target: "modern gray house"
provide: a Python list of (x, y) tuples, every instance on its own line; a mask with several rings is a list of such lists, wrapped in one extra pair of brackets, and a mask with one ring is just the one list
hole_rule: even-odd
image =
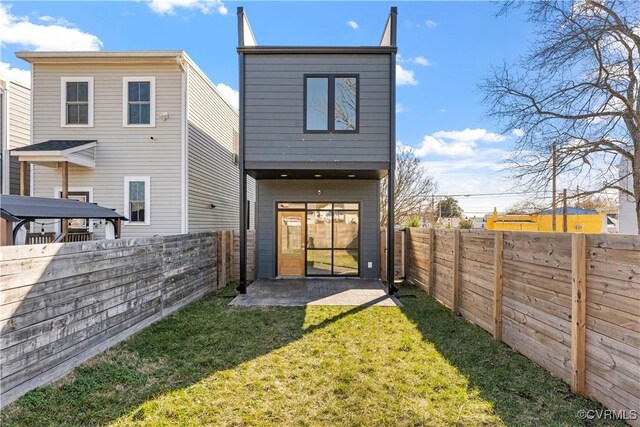
[[(240, 206), (247, 207), (247, 176), (256, 179), (256, 277), (263, 278), (350, 276), (371, 279), (381, 277), (379, 180), (389, 178), (389, 230), (394, 228), (393, 203), (395, 152), (395, 107), (396, 8), (391, 8), (380, 43), (375, 46), (258, 46), (243, 8), (238, 7), (239, 54), (240, 122), (239, 130)], [(240, 235), (240, 292), (246, 292), (246, 231)], [(393, 266), (393, 233), (388, 233), (387, 264)], [(241, 211), (240, 230), (247, 230), (247, 214)], [(389, 291), (393, 291), (393, 268), (386, 277)]]

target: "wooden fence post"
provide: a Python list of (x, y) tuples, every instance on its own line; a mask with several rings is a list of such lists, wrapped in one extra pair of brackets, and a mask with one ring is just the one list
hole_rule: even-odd
[(504, 240), (504, 235), (503, 231), (495, 231), (494, 252), (494, 285), (493, 308), (493, 318), (494, 322), (493, 329), (493, 336), (495, 340), (501, 341), (503, 328), (502, 321), (502, 306), (503, 284), (503, 262)]
[(435, 287), (436, 283), (435, 276), (435, 229), (430, 227), (429, 240), (429, 277), (428, 290), (429, 296), (433, 297), (435, 294)]
[(586, 369), (585, 365), (586, 353), (585, 344), (586, 334), (586, 237), (584, 234), (572, 234), (572, 305), (571, 352), (572, 371), (571, 384), (572, 392), (584, 395), (586, 386)]
[(456, 315), (460, 314), (459, 309), (459, 285), (460, 255), (460, 230), (455, 228), (454, 233), (453, 263), (453, 272), (452, 295), (452, 310)]

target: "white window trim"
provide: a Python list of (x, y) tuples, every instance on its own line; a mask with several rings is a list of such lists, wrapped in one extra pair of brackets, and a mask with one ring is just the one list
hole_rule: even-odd
[[(61, 127), (76, 127), (85, 128), (94, 126), (94, 81), (93, 77), (61, 77)], [(88, 124), (66, 124), (66, 82), (88, 82)]]
[[(134, 76), (130, 77), (123, 77), (122, 94), (122, 127), (137, 127), (144, 128), (155, 127), (156, 120), (155, 113), (156, 109), (155, 88), (155, 76)], [(140, 82), (148, 81), (150, 84), (150, 124), (128, 124), (128, 82)]]
[[(89, 198), (88, 202), (93, 203), (93, 187), (69, 187), (68, 190), (70, 192), (84, 192), (89, 194)], [(54, 187), (54, 198), (61, 199), (62, 187)], [(55, 227), (56, 233), (61, 233), (61, 221), (58, 219), (55, 223)], [(88, 221), (89, 225), (89, 232), (94, 232), (94, 224), (93, 220), (89, 219)]]
[(130, 226), (147, 226), (151, 225), (150, 218), (151, 218), (150, 187), (150, 176), (124, 176), (124, 215), (126, 218), (130, 218), (129, 191), (129, 182), (136, 182), (140, 181), (145, 182), (145, 222), (139, 222), (125, 221), (124, 224)]

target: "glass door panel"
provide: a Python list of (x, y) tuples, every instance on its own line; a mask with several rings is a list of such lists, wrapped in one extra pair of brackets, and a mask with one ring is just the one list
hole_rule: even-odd
[(358, 211), (336, 211), (334, 214), (334, 219), (333, 234), (334, 232), (333, 245), (333, 249), (356, 249), (360, 246), (358, 241), (359, 233), (359, 224)]
[(278, 276), (304, 276), (304, 261), (305, 255), (304, 246), (305, 224), (304, 219), (305, 215), (304, 211), (293, 211), (289, 212), (278, 212)]
[(307, 250), (307, 265), (306, 274), (314, 276), (328, 275), (332, 275), (332, 252), (329, 248), (329, 250)]

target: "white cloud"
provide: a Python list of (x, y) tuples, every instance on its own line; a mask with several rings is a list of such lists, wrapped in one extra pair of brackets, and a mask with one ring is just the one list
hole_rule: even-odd
[(347, 22), (347, 24), (353, 29), (358, 29), (359, 27), (358, 23), (355, 21), (351, 21), (353, 20)]
[(525, 133), (524, 132), (522, 129), (516, 128), (517, 129), (513, 129), (512, 134), (518, 138), (524, 136)]
[(397, 103), (396, 106), (396, 113), (398, 114), (410, 111), (410, 109), (401, 103)]
[(447, 109), (443, 108), (442, 107), (439, 111), (442, 113), (446, 113), (447, 111)]
[(30, 87), (30, 71), (12, 67), (10, 64), (4, 62), (0, 62), (0, 76), (4, 76), (10, 80), (18, 82)]
[(480, 128), (476, 129), (470, 129), (468, 128), (461, 131), (439, 131), (433, 134), (434, 137), (459, 141), (472, 142), (500, 142), (505, 140), (504, 136), (499, 134), (490, 132), (485, 129)]
[(432, 29), (438, 26), (438, 23), (432, 20), (429, 20), (425, 21), (425, 26), (428, 28)]
[(219, 83), (215, 85), (215, 86), (218, 91), (222, 97), (228, 101), (237, 111), (239, 108), (239, 93), (238, 91), (223, 83)]
[(420, 147), (416, 149), (416, 153), (420, 158), (431, 154), (450, 157), (469, 157), (474, 156), (476, 144), (468, 141), (449, 141), (429, 135), (426, 135), (421, 143)]
[(38, 20), (47, 24), (51, 24), (56, 25), (72, 27), (75, 26), (71, 22), (64, 18), (60, 18), (49, 16), (39, 16)]
[(396, 85), (417, 85), (418, 83), (414, 76), (414, 72), (412, 70), (404, 69), (400, 64), (396, 64)]
[(174, 14), (176, 9), (180, 8), (189, 9), (196, 9), (205, 14), (216, 12), (222, 15), (227, 15), (228, 10), (221, 0), (152, 0), (148, 3), (151, 10), (161, 15), (170, 14)]
[(422, 56), (416, 56), (416, 57), (409, 59), (409, 63), (410, 62), (427, 67), (433, 65), (431, 62), (424, 57)]
[(416, 150), (416, 154), (421, 157), (429, 155), (434, 155), (447, 157), (470, 158), (476, 157), (478, 153), (477, 146), (481, 143), (491, 143), (503, 141), (507, 139), (502, 135), (490, 132), (485, 129), (467, 129), (460, 131), (439, 131), (429, 135), (425, 135), (419, 146)]
[(57, 24), (45, 25), (33, 23), (26, 17), (18, 17), (11, 14), (9, 7), (0, 4), (0, 39), (3, 45), (9, 44), (13, 44), (40, 51), (58, 51), (62, 50), (67, 51), (89, 51), (100, 50), (103, 45), (102, 41), (95, 35), (85, 32), (79, 29)]

